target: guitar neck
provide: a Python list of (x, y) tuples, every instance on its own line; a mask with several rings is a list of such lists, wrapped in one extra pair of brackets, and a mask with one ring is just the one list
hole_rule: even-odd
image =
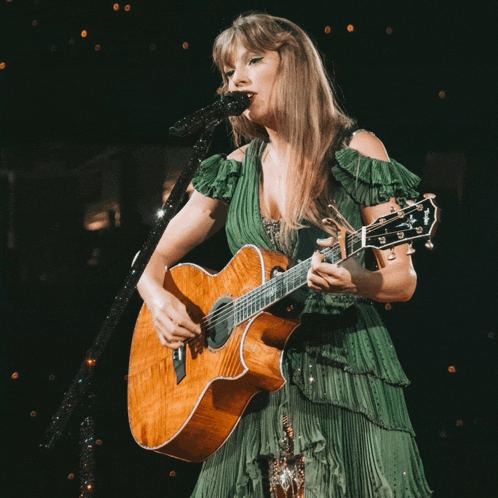
[[(341, 242), (321, 251), (326, 262), (337, 264), (349, 258), (368, 247), (375, 249), (388, 249), (400, 244), (411, 243), (417, 239), (428, 239), (425, 247), (432, 248), (431, 238), (435, 233), (439, 220), (439, 209), (435, 203), (433, 194), (425, 194), (424, 199), (417, 202), (408, 204), (404, 209), (394, 210), (361, 229), (351, 233), (346, 232)], [(264, 309), (274, 304), (306, 284), (307, 280), (307, 275), (311, 265), (311, 257), (286, 271), (282, 270), (267, 282), (234, 301), (234, 318), (237, 325)]]
[[(307, 275), (311, 265), (311, 257), (300, 262), (288, 270), (278, 274), (270, 280), (259, 287), (242, 296), (234, 301), (234, 315), (235, 323), (239, 324), (266, 308), (276, 303), (303, 286), (307, 284)], [(346, 259), (352, 256), (364, 248), (364, 242), (362, 239), (362, 229), (346, 235), (346, 258), (342, 257), (340, 248), (338, 243), (321, 251), (326, 261), (333, 264), (337, 264)]]

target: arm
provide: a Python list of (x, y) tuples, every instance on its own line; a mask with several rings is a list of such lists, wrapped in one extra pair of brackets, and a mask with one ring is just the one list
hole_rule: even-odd
[(156, 331), (162, 344), (171, 348), (179, 348), (184, 341), (200, 333), (200, 326), (190, 319), (183, 304), (163, 288), (163, 283), (165, 271), (172, 266), (195, 247), (204, 241), (222, 227), (225, 223), (228, 207), (219, 200), (211, 199), (195, 191), (187, 203), (170, 222), (140, 280), (138, 286), (138, 290), (151, 312)]
[[(401, 301), (406, 301), (410, 299), (415, 290), (417, 278), (409, 255), (407, 255), (408, 245), (404, 244), (393, 248), (397, 258), (389, 260), (390, 250), (376, 250), (375, 255), (378, 263), (379, 269), (375, 271), (369, 271), (362, 267), (352, 258), (339, 266), (323, 262), (323, 256), (318, 252), (313, 256), (311, 268), (308, 274), (308, 284), (311, 288), (325, 292), (357, 294), (380, 302)], [(364, 132), (359, 132), (353, 137), (350, 146), (366, 156), (385, 161), (390, 160), (381, 141), (371, 134)], [(362, 208), (363, 221), (367, 225), (383, 215), (389, 214), (392, 208), (400, 209), (395, 200), (391, 198), (388, 202), (374, 206)], [(318, 241), (319, 245), (326, 247), (333, 244), (335, 240), (331, 238), (324, 241)]]

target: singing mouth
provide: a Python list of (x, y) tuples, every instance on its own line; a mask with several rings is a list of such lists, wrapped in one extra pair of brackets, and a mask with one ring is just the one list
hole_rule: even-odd
[(251, 105), (253, 101), (255, 96), (255, 93), (245, 92), (246, 94), (249, 98)]

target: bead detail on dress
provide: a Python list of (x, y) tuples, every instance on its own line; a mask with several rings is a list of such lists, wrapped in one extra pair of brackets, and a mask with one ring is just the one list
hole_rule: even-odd
[(289, 419), (288, 415), (283, 415), (283, 429), (282, 438), (280, 444), (281, 450), (277, 457), (270, 458), (269, 465), (269, 471), (270, 493), (271, 498), (278, 498), (277, 489), (281, 487), (289, 498), (299, 498), (303, 496), (305, 477), (305, 457), (302, 455), (294, 455), (294, 432)]
[(262, 216), (262, 221), (264, 228), (270, 239), (271, 244), (275, 250), (280, 250), (280, 220), (274, 220), (268, 217)]

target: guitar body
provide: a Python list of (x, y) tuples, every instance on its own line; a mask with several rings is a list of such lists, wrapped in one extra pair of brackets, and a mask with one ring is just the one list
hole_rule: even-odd
[[(251, 398), (262, 390), (274, 391), (280, 389), (285, 383), (281, 367), (283, 350), (288, 339), (300, 322), (292, 306), (276, 308), (276, 313), (262, 311), (236, 326), (225, 320), (226, 333), (215, 339), (205, 323), (200, 337), (189, 342), (178, 352), (162, 346), (154, 329), (150, 312), (144, 304), (139, 315), (132, 342), (128, 380), (128, 406), (131, 431), (139, 446), (191, 462), (200, 462), (218, 450), (234, 430)], [(253, 246), (244, 246), (220, 273), (213, 274), (195, 265), (187, 264), (178, 265), (165, 274), (164, 287), (182, 301), (195, 322), (200, 322), (222, 303), (228, 303), (269, 281), (275, 269), (286, 271), (290, 265), (288, 258), (281, 254), (259, 249)]]

